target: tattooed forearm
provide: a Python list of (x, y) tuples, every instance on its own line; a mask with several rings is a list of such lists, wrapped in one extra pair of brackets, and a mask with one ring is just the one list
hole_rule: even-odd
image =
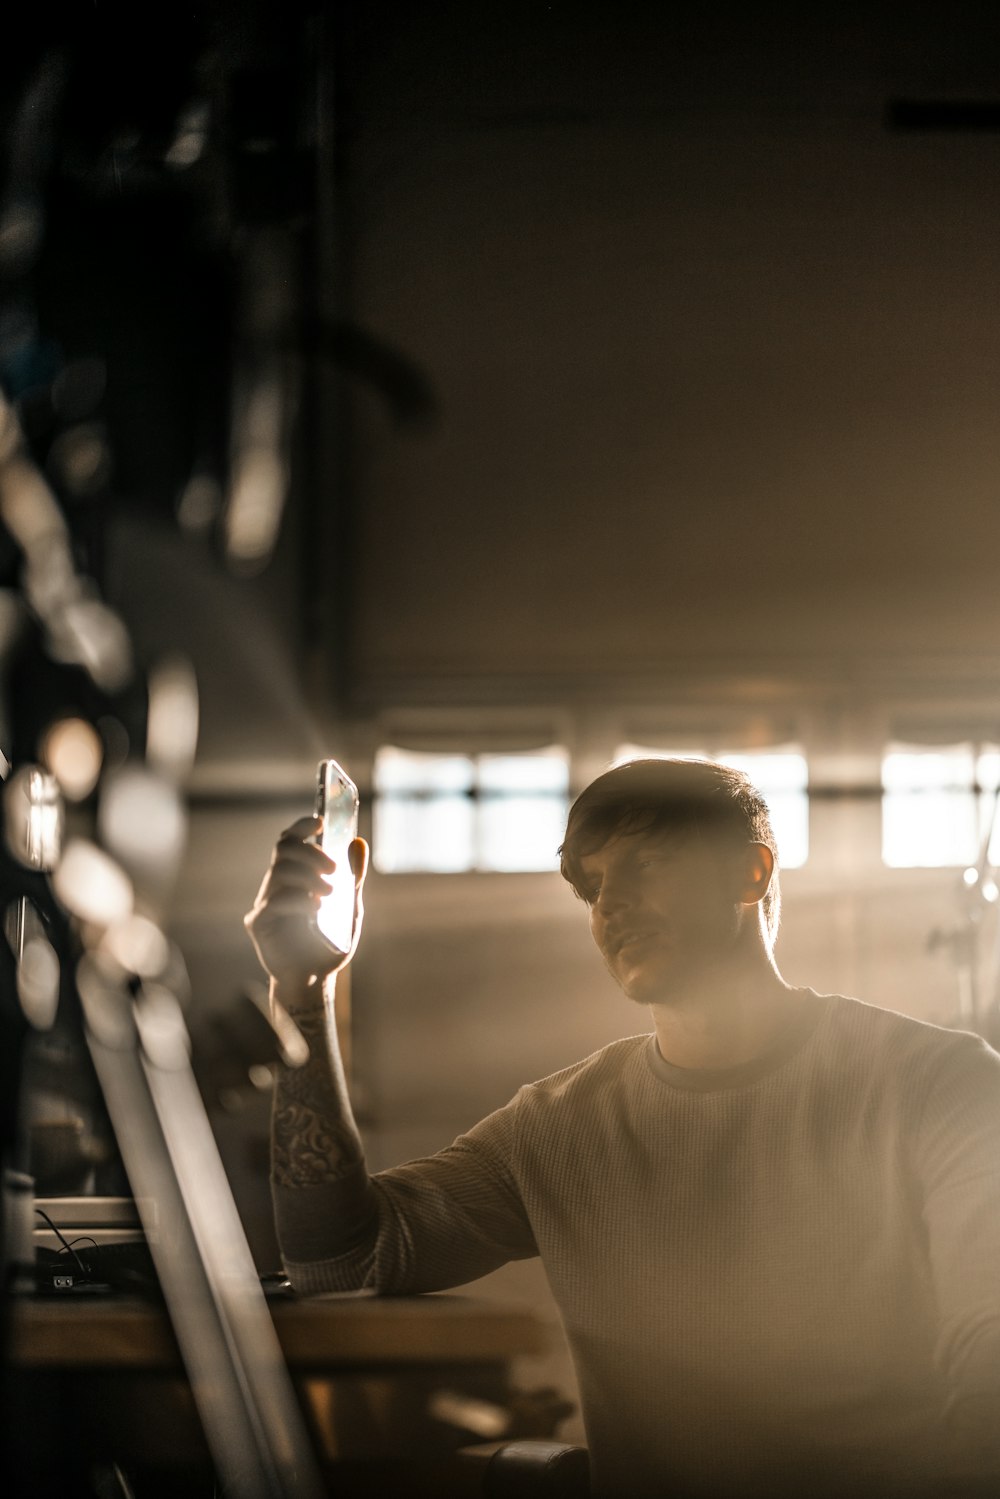
[(310, 1059), (300, 1068), (281, 1067), (276, 1086), (272, 1122), (272, 1173), (277, 1186), (306, 1187), (334, 1181), (363, 1159), (363, 1151), (351, 1108), (339, 1058), (331, 1048), (327, 1017), (321, 1013), (294, 1017), (310, 1047)]

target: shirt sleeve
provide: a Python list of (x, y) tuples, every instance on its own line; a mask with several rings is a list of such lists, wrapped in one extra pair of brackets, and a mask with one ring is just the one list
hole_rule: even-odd
[(481, 1277), (511, 1259), (529, 1258), (538, 1252), (517, 1185), (515, 1163), (519, 1094), (510, 1104), (492, 1114), (440, 1153), (370, 1176), (361, 1166), (334, 1182), (311, 1188), (275, 1188), (275, 1206), (286, 1270), (295, 1288), (307, 1293), (368, 1289), (383, 1294), (414, 1294), (451, 1288)]
[(929, 1081), (918, 1138), (923, 1186), (923, 1212), (940, 1321), (936, 1357), (950, 1391), (945, 1416), (952, 1440), (957, 1472), (1000, 1474), (1000, 1056), (980, 1040), (962, 1037), (946, 1063)]

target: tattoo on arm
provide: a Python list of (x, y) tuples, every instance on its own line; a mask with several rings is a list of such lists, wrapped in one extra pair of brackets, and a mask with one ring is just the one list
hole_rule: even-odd
[(300, 1068), (281, 1067), (276, 1085), (272, 1121), (272, 1171), (275, 1184), (286, 1187), (307, 1187), (332, 1182), (363, 1160), (363, 1152), (338, 1056), (332, 1055), (329, 1029), (333, 1022), (322, 1013), (294, 1017), (310, 1048), (310, 1059)]

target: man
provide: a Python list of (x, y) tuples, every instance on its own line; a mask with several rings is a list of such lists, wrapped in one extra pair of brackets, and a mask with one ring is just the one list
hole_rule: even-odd
[[(650, 1009), (655, 1032), (618, 1041), (562, 1072), (521, 1089), (514, 1100), (437, 1155), (368, 1178), (320, 981), (338, 960), (317, 933), (314, 914), (332, 870), (305, 818), (281, 838), (247, 925), (278, 1000), (292, 1012), (314, 1049), (311, 1062), (277, 1081), (273, 1140), (274, 1194), (280, 1239), (292, 1282), (305, 1292), (370, 1286), (387, 1293), (417, 1293), (466, 1283), (510, 1259), (541, 1254), (576, 1362), (596, 1493), (619, 1499), (746, 1499), (992, 1493), (1000, 1486), (1000, 1057), (981, 1041), (847, 999), (788, 986), (773, 959), (779, 907), (776, 846), (765, 803), (742, 774), (708, 762), (637, 760), (606, 772), (574, 802), (561, 852), (563, 874), (588, 906), (592, 936), (625, 995)], [(352, 849), (359, 920), (367, 850), (359, 839)]]

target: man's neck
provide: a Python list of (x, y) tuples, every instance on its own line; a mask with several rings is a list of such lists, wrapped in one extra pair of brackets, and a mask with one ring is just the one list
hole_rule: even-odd
[(667, 1062), (682, 1068), (714, 1070), (739, 1066), (765, 1054), (776, 1043), (798, 1011), (800, 991), (788, 985), (770, 960), (764, 965), (706, 976), (664, 1002), (650, 1005), (660, 1053)]

